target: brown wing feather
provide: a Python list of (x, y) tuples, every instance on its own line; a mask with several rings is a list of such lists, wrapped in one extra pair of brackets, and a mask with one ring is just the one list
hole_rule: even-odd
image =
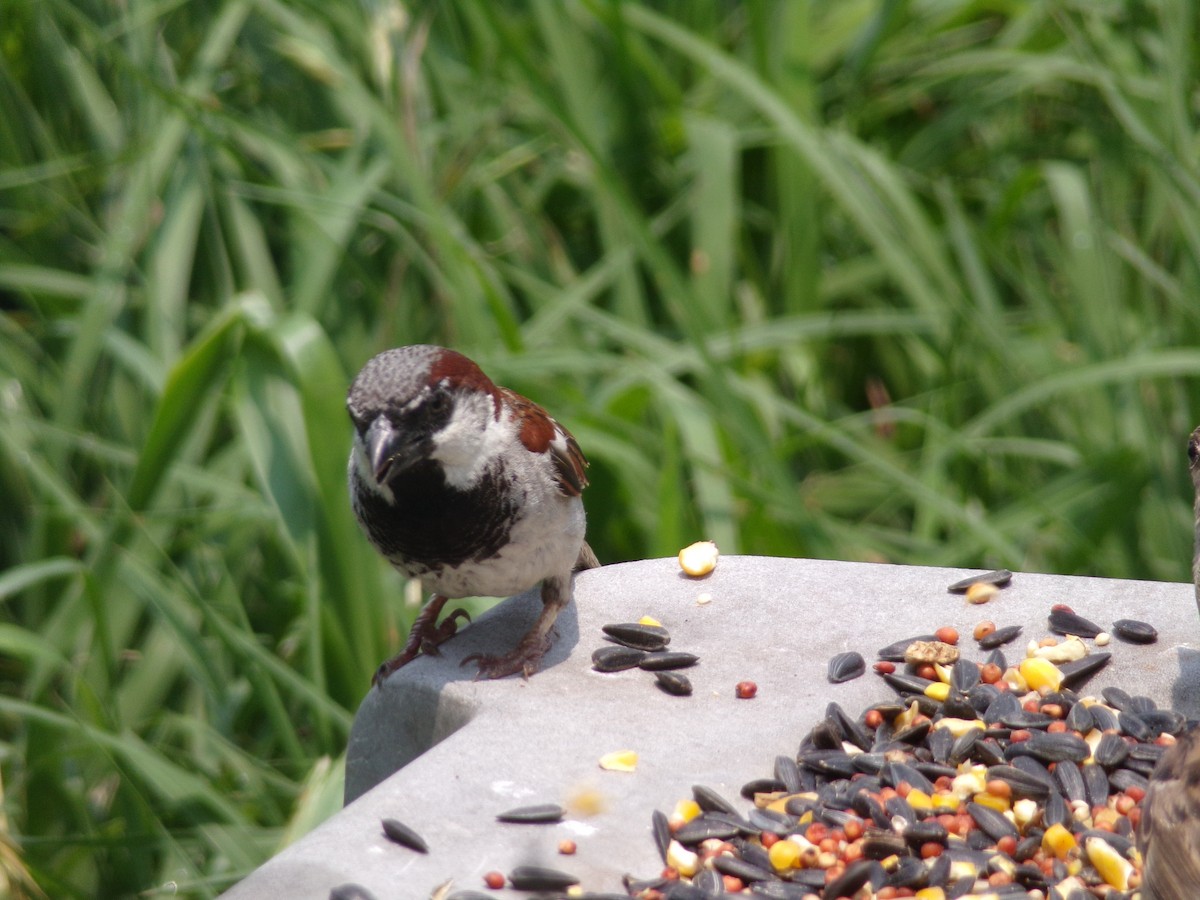
[(541, 406), (509, 389), (501, 387), (499, 390), (521, 423), (519, 438), (522, 444), (531, 452), (540, 453), (550, 452), (554, 463), (560, 489), (568, 496), (579, 496), (588, 483), (585, 473), (588, 463), (578, 444), (568, 430), (549, 416)]
[(1143, 802), (1138, 834), (1138, 844), (1144, 858), (1143, 896), (1147, 900), (1195, 900), (1200, 897), (1200, 729), (1193, 729), (1165, 754), (1154, 771), (1149, 789)]

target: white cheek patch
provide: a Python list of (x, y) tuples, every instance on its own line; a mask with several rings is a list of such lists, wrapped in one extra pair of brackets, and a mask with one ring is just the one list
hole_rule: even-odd
[(512, 440), (512, 423), (507, 420), (496, 421), (494, 415), (494, 401), (489, 395), (469, 394), (458, 396), (449, 422), (433, 436), (434, 450), (430, 456), (441, 463), (448, 484), (459, 489), (467, 489), (475, 485), (489, 461), (495, 458)]

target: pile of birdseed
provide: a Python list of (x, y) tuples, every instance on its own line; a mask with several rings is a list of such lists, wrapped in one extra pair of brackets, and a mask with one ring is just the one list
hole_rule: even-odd
[[(1133, 840), (1150, 774), (1163, 751), (1188, 724), (1179, 713), (1158, 709), (1151, 699), (1108, 687), (1098, 698), (1081, 693), (1087, 680), (1113, 657), (1084, 643), (1107, 645), (1109, 633), (1061, 605), (1049, 611), (1048, 628), (1061, 636), (1033, 641), (1011, 665), (1004, 649), (1021, 635), (1021, 627), (981, 623), (973, 634), (985, 655), (972, 662), (958, 650), (958, 633), (948, 627), (881, 648), (874, 670), (898, 695), (851, 716), (835, 702), (802, 741), (795, 757), (777, 756), (772, 774), (746, 783), (740, 792), (750, 806), (743, 812), (710, 789), (700, 785), (668, 815), (656, 810), (651, 822), (665, 868), (653, 878), (625, 877), (627, 894), (644, 900), (706, 898), (739, 893), (786, 900), (862, 900), (1036, 897), (1069, 900), (1133, 898), (1141, 879), (1141, 858)], [(1119, 639), (1149, 644), (1158, 636), (1148, 624), (1121, 619), (1111, 630)], [(831, 682), (862, 667), (842, 653), (830, 665)], [(995, 573), (951, 586), (956, 591), (1005, 581)]]

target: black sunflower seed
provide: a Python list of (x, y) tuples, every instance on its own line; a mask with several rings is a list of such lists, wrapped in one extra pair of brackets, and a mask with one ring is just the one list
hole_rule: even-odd
[(1102, 806), (1106, 803), (1110, 788), (1110, 784), (1104, 769), (1096, 763), (1089, 763), (1080, 767), (1080, 772), (1084, 783), (1086, 800), (1090, 806)]
[(579, 879), (571, 874), (545, 867), (524, 865), (516, 867), (510, 872), (508, 877), (512, 887), (517, 890), (534, 891), (550, 891), (565, 890), (579, 883)]
[(684, 675), (675, 671), (668, 670), (654, 672), (657, 685), (667, 693), (676, 696), (691, 696), (693, 689), (690, 680)]
[(1044, 762), (1056, 762), (1067, 760), (1081, 762), (1091, 755), (1090, 747), (1082, 738), (1066, 732), (1060, 733), (1033, 732), (1028, 740), (1010, 745), (1025, 754), (1031, 755)]
[(1048, 619), (1050, 630), (1058, 634), (1067, 635), (1074, 635), (1085, 638), (1093, 638), (1103, 630), (1099, 626), (1087, 619), (1073, 612), (1061, 608), (1051, 609)]
[(918, 641), (937, 641), (936, 635), (930, 634), (925, 634), (899, 640), (877, 651), (878, 659), (894, 662), (905, 662), (905, 652), (909, 645)]
[(864, 751), (869, 750), (873, 742), (872, 735), (862, 723), (848, 715), (838, 703), (832, 701), (827, 705), (826, 712), (827, 718), (831, 718), (838, 723), (844, 739), (849, 741)]
[(1140, 741), (1150, 741), (1155, 735), (1152, 728), (1143, 717), (1131, 711), (1121, 711), (1118, 716), (1118, 720), (1121, 732)]
[(1004, 781), (1011, 787), (1013, 794), (1019, 797), (1027, 797), (1035, 799), (1046, 797), (1050, 791), (1050, 787), (1043, 778), (1028, 772), (1014, 765), (995, 765), (989, 767), (987, 771), (988, 780), (997, 779)]
[(778, 755), (775, 760), (774, 769), (775, 777), (784, 784), (784, 789), (789, 793), (793, 794), (801, 792), (802, 788), (800, 772), (795, 760), (788, 756)]
[(865, 859), (853, 862), (838, 876), (829, 882), (826, 886), (823, 896), (831, 898), (848, 897), (855, 895), (870, 880), (874, 867), (880, 864), (877, 862)]
[(1107, 704), (1120, 712), (1132, 709), (1132, 698), (1130, 694), (1119, 687), (1113, 686), (1109, 686), (1102, 689), (1101, 694)]
[(980, 648), (986, 650), (992, 650), (1009, 643), (1019, 637), (1022, 631), (1022, 627), (1017, 625), (1000, 627), (990, 634), (978, 640)]
[(413, 829), (393, 818), (382, 819), (381, 825), (385, 836), (392, 841), (414, 851), (421, 853), (428, 853), (428, 844)]
[(667, 816), (659, 810), (654, 810), (651, 819), (653, 837), (663, 862), (667, 864), (668, 852), (672, 834)]
[(1111, 732), (1105, 732), (1101, 736), (1093, 755), (1096, 763), (1110, 770), (1121, 765), (1129, 757), (1129, 746), (1119, 735)]
[(923, 861), (911, 856), (900, 857), (898, 863), (889, 875), (887, 884), (894, 887), (918, 890), (928, 886), (929, 870)]
[(1143, 721), (1159, 734), (1169, 734), (1173, 736), (1177, 736), (1182, 733), (1186, 725), (1186, 720), (1183, 715), (1173, 710), (1166, 710), (1156, 709), (1140, 714)]
[(540, 804), (516, 808), (500, 813), (496, 817), (499, 822), (518, 824), (547, 824), (560, 822), (566, 814), (566, 809), (556, 804)]
[(736, 823), (728, 819), (707, 814), (702, 814), (683, 825), (674, 833), (674, 837), (680, 844), (689, 845), (698, 844), (705, 840), (713, 839), (724, 840), (736, 836), (740, 833), (740, 829)]
[(637, 665), (643, 670), (650, 671), (672, 670), (690, 667), (699, 661), (699, 657), (691, 653), (680, 651), (656, 651), (644, 655)]
[(984, 833), (995, 842), (1007, 836), (1017, 840), (1020, 836), (1015, 825), (997, 811), (975, 802), (968, 802), (966, 806), (966, 811)]
[(916, 694), (922, 694), (934, 682), (905, 672), (882, 673), (883, 679), (891, 686), (899, 692), (910, 692)]
[(781, 780), (773, 778), (758, 778), (745, 783), (740, 790), (741, 796), (748, 800), (753, 800), (756, 794), (769, 794), (782, 792), (787, 789)]
[(615, 672), (637, 667), (646, 654), (646, 650), (620, 645), (608, 645), (596, 649), (592, 655), (593, 668), (597, 671), (606, 673)]
[(667, 630), (661, 626), (647, 625), (639, 623), (617, 623), (602, 626), (602, 631), (612, 640), (623, 645), (649, 651), (660, 650), (670, 643), (670, 636)]
[(375, 900), (375, 896), (363, 886), (352, 883), (347, 883), (335, 887), (331, 889), (328, 900)]
[(827, 675), (828, 681), (833, 684), (838, 684), (858, 678), (865, 672), (865, 659), (861, 654), (855, 651), (847, 651), (836, 655), (829, 660)]
[(1112, 654), (1107, 652), (1089, 653), (1081, 659), (1059, 664), (1058, 668), (1063, 675), (1062, 687), (1072, 689), (1077, 688), (1083, 684), (1093, 675), (1108, 664), (1112, 658)]
[(1158, 633), (1156, 629), (1148, 623), (1131, 619), (1121, 619), (1113, 622), (1113, 632), (1117, 637), (1129, 642), (1140, 644), (1149, 644), (1157, 641)]
[(1066, 718), (1066, 725), (1071, 730), (1084, 734), (1090, 731), (1094, 725), (1094, 719), (1089, 707), (1083, 703), (1075, 703), (1070, 709)]
[(704, 785), (693, 785), (692, 790), (694, 800), (701, 809), (706, 812), (721, 812), (736, 816), (736, 810), (728, 801), (712, 789)]
[(992, 584), (1001, 587), (1008, 584), (1013, 576), (1011, 570), (1001, 569), (964, 578), (950, 585), (947, 590), (952, 593), (965, 593), (972, 585), (977, 583)]
[(733, 876), (747, 883), (753, 882), (779, 880), (774, 872), (733, 856), (722, 854), (711, 857), (714, 868), (723, 874)]

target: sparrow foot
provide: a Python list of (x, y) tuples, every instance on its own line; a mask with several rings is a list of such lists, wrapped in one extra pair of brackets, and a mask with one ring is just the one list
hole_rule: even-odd
[(457, 619), (462, 619), (470, 624), (471, 618), (467, 610), (460, 608), (455, 608), (439, 625), (427, 629), (421, 638), (420, 649), (421, 653), (432, 656), (441, 656), (438, 646), (453, 637), (458, 631)]
[(437, 619), (448, 598), (441, 595), (434, 595), (429, 602), (419, 613), (414, 621), (403, 649), (395, 656), (381, 664), (372, 678), (372, 686), (377, 687), (393, 672), (407, 664), (423, 653), (436, 656), (440, 654), (437, 646), (456, 635), (458, 627), (457, 619), (462, 618), (470, 622), (469, 613), (463, 609), (455, 609), (439, 626)]
[(530, 633), (525, 636), (512, 651), (503, 655), (474, 654), (465, 658), (460, 665), (476, 662), (478, 669), (475, 680), (501, 678), (520, 672), (524, 678), (528, 678), (538, 670), (542, 658), (552, 644), (549, 634)]

